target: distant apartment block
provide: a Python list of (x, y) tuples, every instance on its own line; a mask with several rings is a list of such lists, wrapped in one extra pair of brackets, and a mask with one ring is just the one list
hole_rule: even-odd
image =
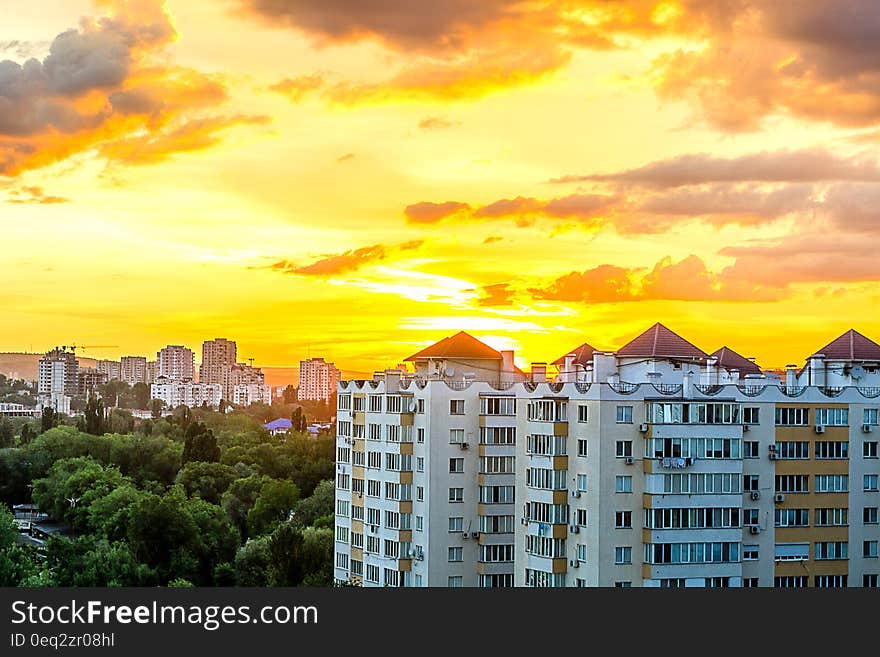
[(39, 416), (40, 412), (37, 408), (28, 407), (17, 403), (12, 403), (0, 402), (0, 417), (35, 417)]
[(615, 351), (599, 351), (585, 343), (547, 364), (534, 362), (528, 375), (514, 367), (510, 352), (497, 352), (462, 332), (409, 357), (416, 373), (387, 370), (366, 381), (343, 381), (338, 385), (335, 578), (368, 586), (593, 587), (877, 587), (880, 574), (880, 497), (878, 447), (880, 424), (880, 345), (851, 330), (784, 372), (768, 372), (726, 346), (708, 353), (658, 323)]
[(97, 370), (96, 368), (79, 368), (77, 375), (78, 384), (77, 389), (77, 394), (86, 397), (99, 394), (98, 387), (109, 382), (106, 374)]
[(147, 370), (147, 358), (140, 356), (123, 356), (120, 361), (120, 380), (132, 386), (138, 383), (148, 383)]
[(262, 403), (270, 406), (273, 403), (271, 386), (253, 383), (251, 384), (240, 384), (235, 386), (232, 400), (231, 401), (234, 405), (241, 406), (248, 406), (255, 403)]
[(327, 401), (335, 390), (340, 378), (340, 373), (333, 363), (325, 362), (323, 358), (313, 358), (300, 362), (300, 377), (298, 395), (298, 400)]
[(76, 395), (78, 390), (78, 382), (77, 375), (79, 368), (74, 351), (63, 347), (58, 347), (48, 352), (39, 360), (38, 391), (39, 395), (60, 394), (72, 397)]
[(180, 382), (189, 381), (191, 382), (195, 380), (195, 361), (193, 351), (183, 346), (177, 345), (170, 345), (157, 352), (157, 361), (158, 367), (157, 378), (162, 377)]
[(231, 391), (234, 384), (231, 379), (232, 369), (237, 363), (237, 343), (220, 337), (213, 340), (205, 341), (202, 346), (202, 359), (199, 372), (199, 382), (221, 385), (224, 397), (231, 397)]
[(119, 361), (107, 360), (97, 360), (95, 369), (100, 373), (106, 376), (108, 381), (113, 380), (121, 380), (120, 369), (121, 365)]
[(159, 365), (157, 360), (153, 361), (147, 361), (145, 368), (145, 383), (151, 384), (157, 380), (159, 376)]
[(151, 398), (163, 401), (167, 408), (173, 409), (183, 405), (192, 408), (205, 406), (216, 409), (221, 401), (221, 387), (217, 384), (194, 383), (190, 381), (180, 382), (173, 379), (160, 376), (151, 386)]

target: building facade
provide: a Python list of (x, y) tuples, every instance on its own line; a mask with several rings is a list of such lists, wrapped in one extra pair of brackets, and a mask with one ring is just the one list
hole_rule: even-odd
[(336, 579), (369, 586), (702, 587), (875, 587), (879, 573), (878, 413), (880, 409), (880, 345), (849, 333), (823, 348), (821, 366), (777, 374), (767, 373), (726, 347), (709, 355), (659, 324), (614, 352), (599, 352), (586, 345), (557, 360), (558, 374), (548, 378), (545, 364), (535, 363), (528, 378), (513, 368), (481, 371), (458, 344), (447, 350), (446, 358), (416, 359), (416, 375), (382, 372), (369, 381), (339, 383), (337, 437)]
[(167, 408), (172, 409), (182, 406), (193, 408), (205, 406), (214, 409), (218, 408), (221, 400), (221, 387), (216, 384), (207, 384), (187, 382), (179, 382), (173, 379), (160, 377), (151, 386), (151, 398), (162, 400)]
[(206, 341), (202, 344), (202, 359), (199, 370), (199, 381), (203, 383), (220, 384), (225, 399), (231, 399), (234, 384), (231, 378), (237, 359), (237, 346), (235, 341), (231, 341), (224, 338), (216, 338), (214, 340)]
[(186, 381), (195, 381), (195, 363), (193, 351), (183, 346), (177, 345), (168, 345), (157, 353), (157, 370), (156, 378), (161, 377), (181, 382)]
[(340, 373), (333, 363), (325, 362), (323, 358), (314, 358), (300, 362), (298, 400), (326, 401), (330, 399), (331, 393), (335, 391), (340, 378)]
[(241, 384), (235, 385), (231, 402), (235, 405), (242, 406), (248, 406), (255, 403), (262, 403), (267, 405), (271, 405), (273, 400), (271, 386), (251, 383), (253, 384)]
[(147, 368), (147, 358), (140, 356), (126, 356), (121, 358), (120, 363), (120, 380), (132, 386), (138, 383), (148, 383)]
[(108, 381), (113, 380), (121, 380), (121, 375), (120, 371), (121, 364), (119, 361), (107, 360), (97, 360), (95, 369), (100, 373), (105, 375)]

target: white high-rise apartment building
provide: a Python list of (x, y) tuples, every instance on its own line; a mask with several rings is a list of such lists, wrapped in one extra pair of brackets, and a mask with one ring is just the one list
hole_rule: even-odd
[(157, 353), (157, 362), (158, 370), (157, 377), (164, 377), (178, 382), (189, 381), (194, 381), (195, 377), (195, 363), (193, 351), (183, 346), (177, 345), (168, 345)]
[(151, 386), (151, 398), (163, 401), (168, 409), (173, 409), (183, 405), (192, 408), (201, 407), (206, 405), (213, 409), (217, 408), (221, 400), (221, 387), (217, 384), (207, 384), (187, 382), (181, 382), (168, 378), (160, 377)]
[(299, 400), (327, 401), (335, 390), (340, 378), (340, 373), (333, 363), (325, 362), (323, 358), (313, 358), (300, 362), (300, 375), (298, 396)]
[(96, 368), (97, 372), (106, 376), (108, 381), (114, 380), (120, 380), (120, 367), (121, 365), (119, 361), (105, 360), (98, 360), (96, 363)]
[(39, 406), (53, 408), (56, 412), (69, 413), (72, 398), (79, 393), (79, 365), (73, 350), (68, 351), (65, 345), (49, 351), (40, 359), (38, 369), (38, 386)]
[(271, 386), (253, 383), (249, 384), (241, 384), (235, 385), (231, 403), (238, 406), (248, 406), (254, 403), (262, 403), (268, 405), (272, 405), (272, 390)]
[(147, 383), (147, 361), (145, 357), (137, 356), (126, 356), (121, 358), (120, 365), (120, 380), (132, 386), (138, 383)]
[(471, 359), (480, 349), (459, 333), (416, 355), (414, 377), (388, 371), (371, 380), (339, 383), (337, 424), (336, 578), (369, 586), (712, 587), (877, 587), (880, 574), (878, 509), (880, 505), (878, 445), (880, 405), (880, 346), (852, 330), (809, 357), (805, 368), (770, 374), (725, 346), (709, 355), (658, 323), (616, 351), (603, 353), (586, 344), (555, 361), (559, 373), (548, 381), (546, 364), (534, 363), (529, 380), (507, 365)]
[(237, 360), (237, 346), (235, 341), (231, 341), (224, 338), (216, 338), (212, 340), (203, 342), (202, 349), (202, 359), (199, 372), (199, 381), (203, 383), (220, 384), (225, 398), (231, 398), (234, 384), (231, 377)]

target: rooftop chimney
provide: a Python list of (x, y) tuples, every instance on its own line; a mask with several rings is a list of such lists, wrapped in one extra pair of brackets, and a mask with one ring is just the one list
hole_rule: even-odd
[(546, 371), (547, 373), (547, 367), (546, 362), (532, 362), (531, 368), (532, 382), (538, 383), (541, 382), (546, 382), (547, 378)]
[(794, 364), (786, 364), (786, 371), (785, 386), (788, 388), (795, 387), (797, 384), (797, 366)]
[(509, 381), (516, 380), (515, 374), (516, 370), (514, 362), (514, 350), (503, 350), (500, 351), (502, 358), (501, 381)]
[(576, 379), (575, 362), (577, 354), (571, 353), (564, 357), (560, 380), (563, 382), (574, 382)]

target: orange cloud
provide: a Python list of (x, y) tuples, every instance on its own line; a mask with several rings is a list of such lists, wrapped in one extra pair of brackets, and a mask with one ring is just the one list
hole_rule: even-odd
[(478, 300), (478, 304), (482, 306), (509, 306), (513, 303), (512, 299), (514, 291), (509, 284), (505, 283), (482, 286), (480, 289), (482, 295)]
[(738, 276), (738, 272), (726, 269), (720, 275), (709, 271), (700, 257), (691, 255), (676, 263), (668, 256), (656, 263), (650, 271), (605, 264), (580, 272), (572, 272), (558, 278), (544, 288), (530, 288), (529, 292), (537, 299), (573, 302), (602, 303), (632, 302), (654, 300), (699, 301), (776, 301), (788, 295), (787, 284), (779, 285), (761, 279), (756, 281)]
[[(202, 117), (196, 111), (218, 106), (228, 98), (226, 88), (220, 79), (186, 68), (166, 64), (164, 48), (177, 37), (161, 0), (114, 0), (97, 3), (108, 10), (106, 16), (83, 20), (79, 29), (70, 29), (55, 37), (44, 60), (30, 59), (21, 65), (11, 61), (0, 61), (0, 175), (13, 176), (92, 150), (110, 159), (118, 155), (126, 162), (158, 161), (177, 148), (184, 151), (211, 146), (217, 141), (207, 135), (208, 126), (241, 122), (241, 117)], [(147, 153), (146, 157), (135, 156), (138, 148)]]
[(293, 102), (300, 102), (307, 95), (320, 89), (325, 86), (325, 81), (323, 77), (319, 75), (312, 75), (310, 76), (302, 76), (295, 78), (286, 78), (268, 87), (269, 90), (283, 95)]
[(429, 130), (450, 128), (461, 124), (459, 122), (450, 120), (440, 117), (427, 117), (419, 122), (418, 127), (423, 130)]
[(424, 202), (408, 205), (404, 210), (404, 214), (408, 222), (422, 224), (432, 224), (470, 209), (469, 204), (452, 201), (448, 201), (442, 203)]
[(10, 198), (5, 202), (16, 204), (61, 204), (70, 202), (69, 198), (53, 195), (46, 195), (40, 186), (23, 186), (18, 188), (13, 189), (9, 192)]
[(298, 265), (286, 260), (279, 261), (270, 266), (269, 269), (283, 273), (307, 276), (332, 276), (356, 271), (369, 264), (384, 260), (394, 251), (409, 251), (419, 249), (423, 244), (424, 240), (413, 240), (394, 246), (379, 244), (349, 250), (339, 254), (328, 255), (308, 265)]

